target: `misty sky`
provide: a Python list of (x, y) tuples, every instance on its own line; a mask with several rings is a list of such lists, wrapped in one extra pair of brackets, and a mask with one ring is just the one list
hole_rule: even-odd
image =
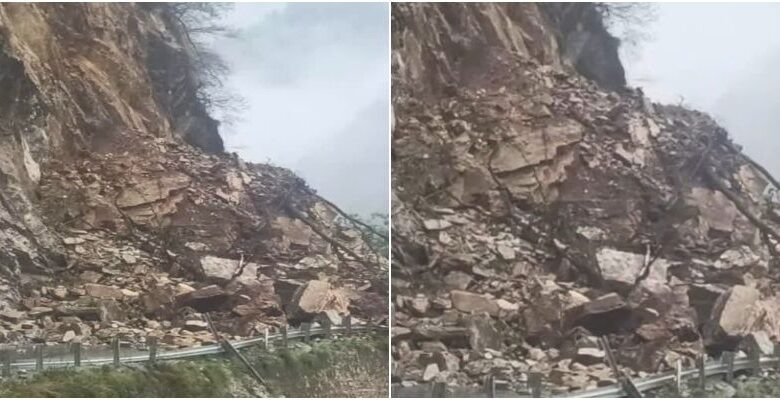
[(221, 129), (227, 151), (236, 151), (242, 158), (255, 162), (268, 162), (294, 170), (323, 195), (349, 212), (368, 214), (376, 211), (386, 213), (388, 208), (389, 162), (388, 136), (389, 80), (389, 10), (387, 3), (237, 3), (225, 17), (226, 24), (240, 31), (237, 37), (220, 39), (213, 45), (232, 68), (228, 85), (246, 101), (247, 108), (234, 125)]
[(767, 167), (776, 176), (780, 175), (780, 82), (778, 78), (780, 67), (780, 4), (762, 3), (658, 3), (657, 8), (657, 20), (645, 26), (651, 38), (632, 51), (622, 53), (622, 60), (626, 67), (630, 86), (642, 86), (645, 93), (655, 101), (677, 104), (682, 101), (689, 106), (709, 113), (728, 129), (735, 142), (744, 146), (746, 153)]

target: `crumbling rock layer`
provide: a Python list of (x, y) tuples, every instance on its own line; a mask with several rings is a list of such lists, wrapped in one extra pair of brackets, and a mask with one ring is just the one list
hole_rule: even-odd
[[(0, 343), (108, 342), (113, 336), (135, 344), (157, 335), (165, 345), (189, 346), (214, 340), (201, 315), (210, 311), (217, 329), (230, 338), (258, 335), (266, 328), (351, 314), (357, 319), (382, 319), (387, 310), (386, 259), (369, 247), (362, 234), (342, 211), (317, 195), (287, 169), (244, 162), (235, 156), (223, 153), (216, 127), (195, 95), (197, 82), (186, 65), (190, 52), (182, 26), (171, 22), (164, 5), (104, 4), (0, 4), (0, 181)], [(295, 302), (306, 300), (304, 313)]]
[[(544, 372), (558, 391), (577, 390), (615, 382), (596, 337), (605, 335), (625, 371), (635, 376), (672, 367), (679, 358), (690, 364), (698, 352), (734, 349), (748, 333), (779, 337), (775, 249), (780, 228), (774, 202), (764, 194), (774, 179), (745, 156), (718, 125), (705, 114), (679, 107), (651, 104), (638, 89), (608, 90), (623, 78), (618, 64), (615, 42), (605, 31), (587, 31), (604, 24), (576, 20), (594, 17), (589, 4), (562, 4), (551, 7), (532, 4), (393, 4), (393, 88), (394, 130), (392, 135), (393, 189), (393, 335), (394, 379), (406, 385), (437, 380), (453, 384), (481, 384), (488, 374), (519, 385), (530, 371)], [(568, 61), (567, 39), (573, 25), (592, 47), (611, 53), (584, 73), (581, 63)], [(612, 75), (613, 80), (587, 78)]]

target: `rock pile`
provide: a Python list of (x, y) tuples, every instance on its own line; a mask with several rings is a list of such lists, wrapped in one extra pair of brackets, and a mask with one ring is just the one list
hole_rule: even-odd
[[(166, 344), (183, 347), (215, 340), (201, 314), (210, 312), (217, 328), (229, 339), (259, 334), (265, 329), (324, 316), (354, 315), (355, 319), (382, 319), (387, 309), (387, 258), (373, 250), (351, 218), (310, 189), (289, 170), (268, 165), (246, 163), (233, 154), (223, 154), (216, 128), (203, 134), (189, 129), (196, 125), (208, 130), (210, 120), (198, 98), (184, 28), (170, 19), (170, 5), (96, 4), (0, 4), (0, 85), (5, 88), (0, 95), (0, 178), (0, 315), (0, 342), (16, 344), (35, 342), (107, 342), (118, 335), (123, 341), (138, 343), (153, 335)], [(308, 295), (311, 287), (319, 288), (321, 295)], [(213, 147), (198, 147), (196, 142), (210, 142)]]
[(706, 115), (680, 107), (651, 104), (637, 88), (610, 92), (584, 78), (568, 58), (561, 12), (576, 19), (577, 5), (548, 6), (499, 4), (393, 4), (394, 65), (393, 198), (393, 339), (394, 379), (407, 385), (434, 380), (454, 384), (481, 384), (487, 375), (520, 384), (532, 370), (545, 373), (560, 391), (577, 390), (615, 382), (597, 338), (605, 335), (625, 371), (636, 376), (672, 367), (679, 358), (691, 366), (697, 353), (733, 349), (749, 333), (780, 339), (778, 277), (774, 268), (780, 229), (776, 205), (762, 194), (775, 180), (738, 150), (721, 127)]

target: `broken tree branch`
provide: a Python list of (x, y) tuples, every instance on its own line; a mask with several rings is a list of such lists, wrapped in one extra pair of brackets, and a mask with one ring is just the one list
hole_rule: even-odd
[(341, 215), (348, 220), (354, 224), (361, 226), (373, 234), (383, 239), (388, 240), (388, 236), (381, 233), (377, 231), (369, 225), (351, 216), (342, 210), (337, 206), (333, 203), (313, 192), (311, 193), (323, 202), (331, 207), (337, 211)]
[(771, 236), (777, 240), (780, 240), (780, 234), (760, 220), (748, 210), (747, 206), (734, 194), (726, 187), (711, 169), (710, 167), (704, 168), (704, 173), (707, 178), (724, 196), (730, 200), (741, 213), (763, 233)]
[(352, 250), (343, 245), (339, 242), (321, 230), (300, 212), (287, 203), (284, 207), (285, 207), (292, 216), (300, 220), (326, 241), (335, 247), (342, 250), (357, 261), (367, 267), (371, 265)]

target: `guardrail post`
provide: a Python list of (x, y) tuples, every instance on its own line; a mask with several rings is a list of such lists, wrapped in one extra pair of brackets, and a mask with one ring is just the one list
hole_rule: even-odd
[(484, 384), (484, 388), (486, 393), (486, 397), (491, 398), (495, 398), (496, 396), (495, 389), (495, 380), (494, 376), (491, 374), (486, 377)]
[(2, 371), (2, 376), (5, 377), (10, 377), (11, 375), (11, 368), (12, 350), (10, 349), (6, 349), (2, 350), (2, 360), (3, 364)]
[(774, 345), (773, 350), (774, 348), (773, 354), (776, 359), (775, 368), (776, 370), (780, 370), (780, 343), (774, 343)]
[(264, 348), (266, 351), (269, 350), (269, 330), (270, 329), (266, 328), (264, 330)]
[(287, 348), (288, 344), (288, 329), (286, 325), (281, 327), (281, 330), (283, 345), (284, 348)]
[(322, 325), (325, 331), (325, 338), (327, 338), (327, 339), (331, 338), (331, 320), (327, 317), (322, 320)]
[(755, 345), (750, 345), (748, 351), (748, 355), (750, 362), (751, 373), (757, 376), (760, 372), (760, 359), (761, 353), (759, 348)]
[(530, 372), (528, 376), (528, 386), (530, 390), (531, 396), (535, 398), (540, 398), (542, 393), (542, 374), (539, 372)]
[(43, 369), (43, 364), (44, 344), (38, 344), (35, 348), (35, 357), (36, 361), (35, 368), (38, 372), (39, 371)]
[(147, 343), (149, 347), (149, 362), (153, 364), (157, 361), (157, 355), (158, 343), (157, 338), (153, 336), (149, 336), (147, 339)]
[(699, 386), (701, 390), (705, 389), (706, 381), (705, 365), (706, 361), (706, 354), (699, 354), (696, 361), (698, 369), (699, 375)]
[(442, 382), (434, 382), (432, 388), (432, 397), (435, 398), (442, 398), (446, 397), (446, 383)]
[(682, 360), (678, 359), (675, 364), (675, 382), (676, 392), (678, 395), (682, 393)]
[(79, 342), (76, 342), (72, 343), (73, 348), (74, 362), (74, 366), (76, 367), (80, 367), (81, 365), (81, 343)]
[(726, 366), (726, 382), (730, 384), (733, 382), (734, 376), (734, 365), (735, 353), (730, 351), (724, 351), (722, 354), (722, 361)]
[(347, 335), (351, 335), (352, 333), (352, 320), (351, 315), (346, 315), (344, 319), (344, 321), (346, 328), (346, 333)]
[(118, 337), (114, 337), (111, 344), (113, 356), (113, 365), (117, 368), (120, 364), (120, 352), (119, 339)]
[(304, 339), (307, 343), (310, 339), (311, 331), (311, 323), (307, 323), (302, 323), (301, 326), (304, 332)]

